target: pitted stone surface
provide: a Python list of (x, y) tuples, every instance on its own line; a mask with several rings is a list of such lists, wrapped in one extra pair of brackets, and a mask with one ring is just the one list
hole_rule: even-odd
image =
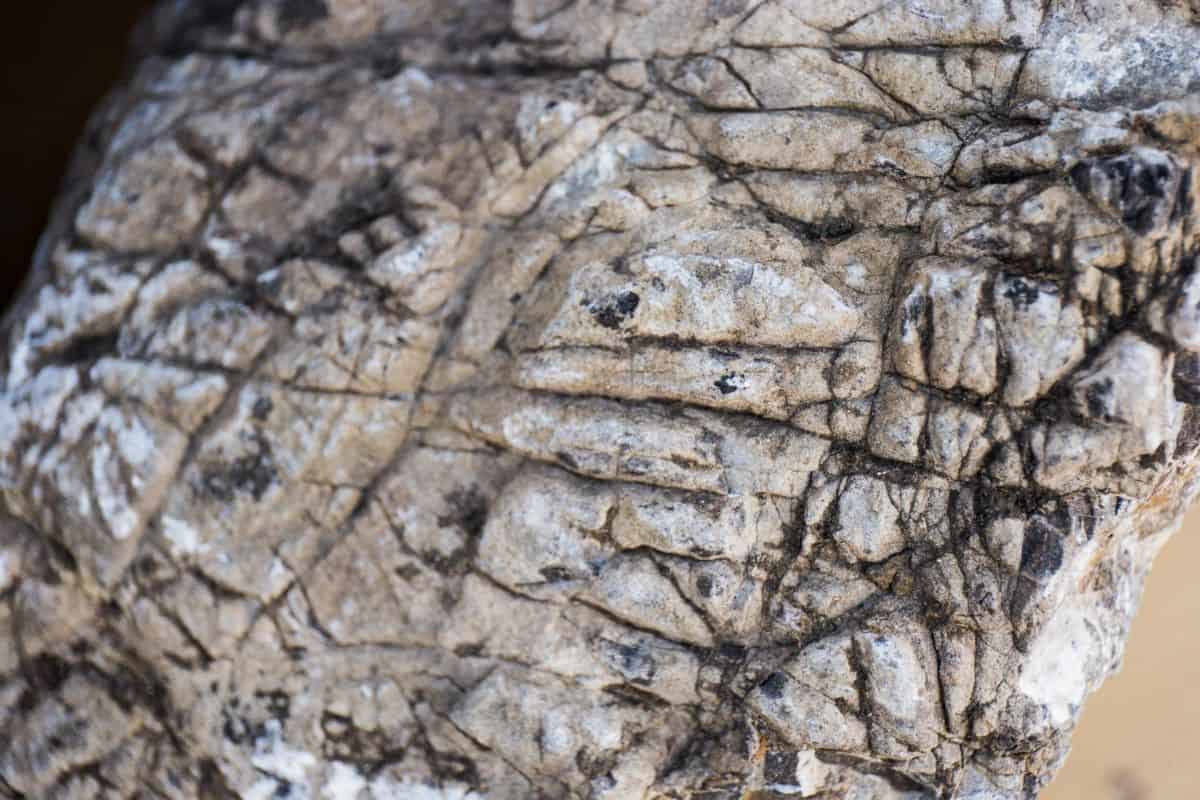
[(4, 319), (0, 377), (0, 797), (446, 799), (764, 800), (786, 798), (1034, 798), (1060, 765), (1084, 700), (1117, 665), (1149, 562), (1196, 492), (1200, 389), (1200, 17), (1195, 4), (1143, 0), (850, 2), (795, 0), (250, 0), (215, 3), (165, 3), (148, 24), (152, 48), (125, 87), (99, 112), (23, 296)]

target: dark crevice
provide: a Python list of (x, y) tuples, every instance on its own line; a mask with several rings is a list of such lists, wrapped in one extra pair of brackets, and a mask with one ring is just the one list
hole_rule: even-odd
[(49, 366), (89, 366), (107, 356), (116, 356), (118, 351), (118, 332), (114, 332), (91, 336), (81, 337), (71, 341), (65, 349), (50, 353), (38, 361), (37, 370)]

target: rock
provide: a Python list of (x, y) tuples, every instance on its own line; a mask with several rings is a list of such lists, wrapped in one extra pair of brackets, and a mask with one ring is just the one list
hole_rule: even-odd
[(817, 691), (802, 685), (786, 674), (777, 672), (772, 674), (748, 696), (747, 703), (793, 745), (801, 748), (845, 751), (865, 747), (867, 730), (863, 722), (840, 711), (835, 702)]
[(854, 561), (881, 561), (901, 551), (905, 547), (904, 533), (899, 524), (899, 513), (889, 495), (889, 487), (884, 482), (864, 476), (853, 476), (847, 480), (839, 498), (837, 514), (837, 526), (832, 533), (833, 538), (845, 548), (848, 558)]
[(1084, 701), (1117, 665), (1151, 559), (1198, 490), (1200, 381), (1200, 75), (1196, 3), (938, 0), (916, 3), (708, 0), (565, 3), (546, 0), (253, 0), (219, 4), (162, 3), (147, 25), (149, 54), (97, 117), (22, 295), (3, 321), (0, 358), (0, 797), (249, 797), (682, 800), (794, 797), (993, 800), (1036, 796), (1061, 762)]

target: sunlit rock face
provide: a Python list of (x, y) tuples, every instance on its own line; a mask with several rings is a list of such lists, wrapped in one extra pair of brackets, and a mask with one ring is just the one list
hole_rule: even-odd
[(22, 297), (5, 318), (0, 369), (0, 798), (332, 798), (336, 800), (916, 798), (1033, 798), (1056, 771), (1085, 698), (1116, 667), (1150, 560), (1195, 493), (1200, 401), (1200, 17), (1194, 2), (702, 0), (255, 0), (215, 3), (165, 3), (145, 29), (158, 43), (96, 119)]

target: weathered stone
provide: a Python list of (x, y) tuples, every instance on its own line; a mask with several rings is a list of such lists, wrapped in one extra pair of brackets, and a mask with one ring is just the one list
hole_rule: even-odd
[(0, 365), (0, 796), (87, 798), (102, 796), (683, 800), (789, 797), (998, 800), (1036, 795), (1062, 760), (1083, 701), (1117, 665), (1149, 561), (1196, 492), (1200, 387), (1200, 74), (1195, 4), (1152, 2), (685, 0), (566, 3), (555, 0), (254, 0), (216, 5), (187, 0), (161, 5), (146, 29), (153, 51), (97, 119), (23, 294), (4, 321)]

